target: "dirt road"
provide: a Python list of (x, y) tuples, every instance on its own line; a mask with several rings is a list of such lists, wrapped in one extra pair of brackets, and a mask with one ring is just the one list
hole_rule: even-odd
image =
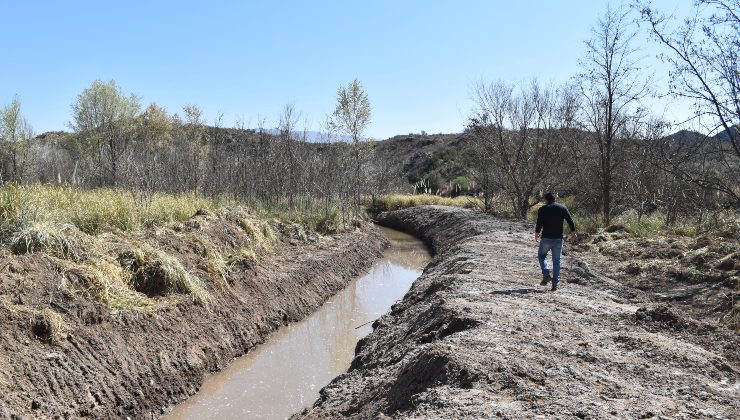
[(690, 319), (677, 309), (653, 301), (649, 293), (625, 286), (590, 269), (584, 262), (566, 262), (561, 289), (554, 293), (540, 286), (531, 226), (522, 222), (497, 219), (464, 210), (440, 207), (423, 207), (381, 214), (380, 223), (413, 233), (429, 242), (437, 255), (402, 301), (374, 324), (374, 333), (359, 342), (351, 369), (322, 390), (319, 402), (293, 419), (360, 418), (424, 418), (437, 419), (474, 418), (739, 418), (740, 394), (737, 333), (717, 325)]

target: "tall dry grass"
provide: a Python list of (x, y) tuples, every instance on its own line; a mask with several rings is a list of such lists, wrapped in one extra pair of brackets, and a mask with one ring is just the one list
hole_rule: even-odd
[(408, 195), (406, 194), (390, 194), (376, 197), (373, 210), (377, 212), (394, 210), (425, 205), (440, 205), (467, 208), (482, 208), (482, 203), (479, 198), (470, 196), (446, 197), (437, 195), (425, 194)]
[(10, 184), (0, 188), (0, 229), (17, 231), (36, 223), (72, 224), (83, 232), (94, 235), (106, 231), (135, 231), (185, 220), (201, 208), (213, 210), (221, 206), (224, 202), (190, 194), (173, 195), (155, 194), (144, 200), (129, 192), (111, 189), (81, 190), (71, 187), (39, 185), (25, 186)]

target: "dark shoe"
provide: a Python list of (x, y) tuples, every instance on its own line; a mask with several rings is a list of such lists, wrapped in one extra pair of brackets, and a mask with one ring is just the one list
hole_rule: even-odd
[(549, 275), (545, 277), (544, 277), (542, 281), (540, 283), (541, 286), (544, 286), (548, 284), (552, 279), (553, 278)]
[(553, 292), (557, 290), (557, 285), (553, 285), (551, 289), (552, 293)]

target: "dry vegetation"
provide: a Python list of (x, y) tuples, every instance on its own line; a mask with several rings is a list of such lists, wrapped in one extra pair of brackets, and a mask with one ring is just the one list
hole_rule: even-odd
[(655, 230), (650, 230), (647, 235), (641, 231), (632, 232), (633, 226), (615, 224), (588, 237), (573, 248), (577, 253), (585, 255), (606, 273), (623, 284), (649, 292), (657, 299), (680, 307), (695, 318), (722, 323), (740, 332), (740, 243), (736, 236), (727, 237), (716, 234), (689, 236), (664, 232), (657, 235)]
[[(226, 209), (222, 202), (188, 194), (178, 196), (155, 194), (142, 201), (129, 192), (109, 189), (82, 191), (69, 187), (41, 186), (20, 186), (12, 184), (0, 188), (0, 236), (10, 265), (14, 264), (12, 255), (29, 255), (33, 258), (17, 264), (36, 264), (44, 259), (57, 268), (61, 287), (73, 295), (95, 300), (112, 310), (128, 309), (151, 314), (166, 296), (186, 296), (207, 307), (212, 289), (229, 287), (229, 270), (239, 264), (246, 265), (256, 262), (260, 254), (270, 251), (277, 238), (273, 227), (265, 220), (269, 215), (258, 216), (243, 208)], [(36, 335), (52, 341), (61, 338), (63, 322), (49, 311), (33, 317), (32, 328), (44, 332)], [(179, 249), (166, 246), (166, 239), (178, 237), (196, 250), (196, 260), (185, 264), (186, 256)], [(221, 230), (228, 230), (230, 225), (238, 233), (217, 243), (204, 232), (212, 223), (221, 223)], [(274, 226), (285, 225), (272, 217)], [(225, 245), (234, 240), (234, 248)]]
[(177, 195), (159, 194), (143, 197), (122, 190), (104, 189), (87, 191), (67, 186), (52, 186), (38, 185), (22, 186), (14, 184), (8, 184), (0, 188), (0, 226), (5, 230), (11, 229), (20, 232), (27, 230), (29, 235), (39, 235), (47, 240), (55, 240), (53, 235), (69, 229), (70, 225), (87, 234), (93, 235), (108, 231), (139, 231), (187, 219), (200, 209), (213, 210), (227, 203), (204, 198), (193, 194), (183, 194)]
[(383, 195), (375, 198), (370, 206), (371, 211), (376, 213), (425, 205), (441, 205), (465, 208), (482, 208), (482, 204), (481, 200), (475, 197), (468, 196), (446, 197), (429, 194), (392, 194), (388, 195)]

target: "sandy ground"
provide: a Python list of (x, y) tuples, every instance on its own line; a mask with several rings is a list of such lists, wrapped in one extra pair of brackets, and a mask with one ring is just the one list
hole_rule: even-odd
[(296, 419), (381, 418), (455, 419), (460, 418), (651, 418), (680, 419), (740, 417), (740, 374), (738, 362), (738, 333), (721, 324), (694, 319), (690, 311), (656, 300), (651, 292), (606, 276), (582, 258), (566, 263), (560, 290), (554, 293), (540, 286), (531, 226), (522, 222), (499, 219), (464, 210), (432, 206), (380, 214), (379, 222), (417, 235), (431, 244), (437, 255), (401, 302), (374, 324), (374, 332), (358, 343), (351, 369), (324, 388), (314, 407), (292, 417)]
[[(260, 256), (258, 264), (229, 271), (228, 286), (208, 285), (212, 298), (205, 307), (186, 295), (157, 297), (157, 309), (150, 315), (128, 310), (111, 311), (71, 285), (59, 261), (42, 254), (16, 256), (5, 252), (0, 257), (0, 412), (0, 418), (154, 418), (166, 412), (169, 407), (195, 393), (208, 373), (220, 369), (264, 340), (281, 325), (304, 318), (354, 278), (364, 273), (381, 254), (388, 242), (374, 229), (368, 227), (354, 232), (313, 241), (299, 240), (283, 234), (271, 253)], [(147, 233), (138, 238), (116, 238), (115, 242), (126, 241), (145, 242), (174, 256), (191, 272), (205, 278), (201, 243), (205, 241), (224, 250), (234, 250), (243, 245), (244, 233), (228, 212), (220, 216), (203, 214), (175, 227)], [(45, 311), (52, 311), (60, 316), (65, 330), (59, 339), (51, 340), (38, 321)]]

